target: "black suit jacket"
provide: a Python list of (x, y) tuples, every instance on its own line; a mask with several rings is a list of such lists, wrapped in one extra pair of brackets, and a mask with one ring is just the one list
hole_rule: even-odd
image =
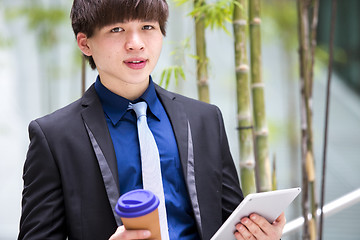
[[(81, 99), (51, 114), (31, 122), (29, 126), (30, 143), (24, 167), (24, 184), (19, 239), (76, 239), (97, 240), (108, 239), (115, 231), (121, 221), (114, 211), (114, 207), (119, 197), (118, 168), (112, 141), (109, 133), (101, 104), (92, 85)], [(183, 171), (197, 226), (202, 239), (209, 239), (227, 218), (243, 198), (234, 164), (230, 152), (221, 114), (217, 107), (176, 94), (165, 90), (156, 85), (156, 92), (168, 115), (174, 131), (179, 151)]]

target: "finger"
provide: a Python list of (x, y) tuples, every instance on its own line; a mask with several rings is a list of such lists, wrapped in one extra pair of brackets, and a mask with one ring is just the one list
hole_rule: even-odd
[(112, 240), (119, 239), (118, 236), (119, 236), (125, 231), (125, 227), (122, 225), (123, 226), (119, 226), (114, 234), (111, 236), (109, 240)]
[(272, 227), (270, 223), (263, 217), (257, 214), (251, 214), (250, 217), (251, 221), (259, 227), (264, 232)]
[(237, 240), (244, 240), (245, 238), (241, 235), (240, 231), (242, 231), (241, 227), (245, 227), (240, 224), (239, 224), (237, 225), (236, 226), (237, 231), (235, 231), (234, 235)]
[(282, 229), (285, 225), (286, 223), (286, 218), (284, 212), (282, 212), (279, 217), (275, 220), (273, 224), (275, 225), (279, 225)]
[[(237, 239), (238, 240), (246, 239), (248, 240), (255, 239), (255, 237), (253, 235), (246, 226), (241, 223), (238, 224), (236, 225), (236, 229), (238, 234), (235, 234), (235, 236)], [(240, 221), (242, 222), (244, 220)]]
[(110, 238), (109, 240), (121, 240), (140, 239), (146, 239), (150, 237), (151, 236), (151, 232), (147, 230), (126, 230), (124, 226), (120, 226), (116, 231)]
[(286, 221), (285, 214), (283, 213), (273, 222), (272, 226), (276, 227), (275, 228), (275, 233), (276, 235), (281, 237), (282, 235), (283, 230), (286, 223)]
[[(258, 221), (257, 222), (257, 223), (253, 221), (253, 219), (245, 218), (242, 219), (241, 222), (248, 230), (256, 239), (263, 239), (267, 236), (266, 235), (263, 230), (258, 223), (263, 224), (260, 216), (252, 214), (252, 218), (256, 218), (254, 220)], [(264, 220), (267, 222), (265, 219)]]

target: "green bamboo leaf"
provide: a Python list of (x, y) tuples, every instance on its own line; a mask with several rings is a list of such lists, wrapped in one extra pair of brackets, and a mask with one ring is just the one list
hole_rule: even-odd
[(190, 1), (188, 0), (174, 0), (174, 1), (176, 4), (176, 6), (180, 6)]
[(160, 81), (159, 85), (162, 86), (163, 84), (165, 75), (167, 71), (167, 69), (164, 69), (162, 72), (160, 79)]
[(179, 81), (180, 77), (181, 78), (186, 81), (186, 77), (183, 69), (182, 66), (176, 65), (174, 66), (166, 67), (162, 72), (160, 79), (160, 83), (159, 84), (160, 86), (164, 86), (166, 89), (169, 86), (172, 75), (174, 78), (176, 86), (177, 85)]
[(188, 37), (184, 39), (181, 43), (181, 45), (182, 45), (184, 49), (186, 49), (190, 48), (190, 39), (192, 38)]
[(166, 88), (168, 88), (170, 81), (171, 76), (173, 69), (174, 68), (170, 67), (167, 72), (166, 77), (165, 89)]
[(183, 68), (181, 67), (179, 67), (179, 73), (183, 80), (186, 80), (185, 74)]
[(200, 59), (199, 56), (191, 54), (188, 54), (189, 57), (195, 59), (195, 60), (199, 60)]
[[(198, 20), (203, 19), (206, 27), (210, 27), (211, 29), (218, 28), (226, 29), (225, 22), (232, 22), (232, 15), (235, 4), (240, 7), (242, 6), (234, 0), (221, 0), (214, 3), (203, 4), (205, 3), (202, 1), (198, 2), (198, 3), (190, 13), (189, 15), (195, 18), (195, 21), (200, 21)], [(230, 32), (226, 30), (227, 33)]]
[(174, 68), (174, 75), (176, 86), (178, 83), (179, 73), (178, 66), (177, 66), (175, 67)]

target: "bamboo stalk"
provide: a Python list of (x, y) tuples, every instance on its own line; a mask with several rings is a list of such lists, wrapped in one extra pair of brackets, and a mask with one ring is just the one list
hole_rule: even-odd
[[(311, 106), (312, 96), (312, 85), (314, 56), (314, 41), (312, 41), (312, 47), (310, 50), (309, 35), (309, 15), (310, 1), (306, 1), (298, 0), (299, 35), (300, 49), (299, 48), (300, 66), (301, 100), (301, 120), (302, 154), (303, 196), (302, 200), (303, 216), (305, 220), (303, 232), (303, 239), (308, 239), (315, 240), (317, 229), (316, 217), (317, 205), (316, 195), (315, 172), (315, 166), (313, 150), (312, 119), (312, 110)], [(313, 217), (308, 222), (307, 218), (309, 211), (309, 206)], [(313, 17), (313, 27), (317, 25), (315, 24), (317, 17)], [(314, 15), (318, 15), (315, 11)], [(314, 38), (314, 33), (312, 35)]]
[(310, 87), (311, 85), (310, 92), (310, 96), (312, 96), (313, 77), (314, 68), (315, 58), (315, 50), (317, 45), (316, 36), (318, 21), (318, 20), (319, 0), (313, 0), (313, 12), (311, 28), (311, 64), (310, 77), (309, 75), (310, 81)]
[[(311, 104), (312, 100), (313, 78), (314, 73), (315, 53), (315, 49), (317, 44), (316, 39), (316, 33), (318, 20), (318, 16), (319, 0), (312, 0), (312, 5), (310, 2), (308, 7), (313, 6), (312, 14), (312, 20), (310, 32), (310, 50), (309, 63), (310, 67), (309, 72), (309, 82), (308, 80), (309, 90), (308, 107), (310, 112), (309, 115), (309, 129), (308, 127), (309, 135), (309, 139), (311, 140), (309, 148), (311, 150), (312, 156), (314, 156), (313, 149), (312, 123), (312, 108)], [(317, 216), (318, 202), (317, 200), (316, 187), (315, 167), (314, 168), (314, 178), (310, 179), (311, 197), (311, 211), (313, 218), (314, 222), (315, 230), (312, 235), (315, 240), (317, 233), (317, 220), (315, 216)], [(311, 165), (315, 166), (315, 165), (315, 161), (313, 157)]]
[(258, 185), (258, 189), (260, 192), (271, 191), (272, 188), (270, 163), (268, 149), (268, 129), (266, 119), (264, 91), (264, 84), (262, 78), (261, 57), (261, 35), (260, 28), (261, 24), (260, 9), (260, 0), (251, 0), (249, 3), (249, 14), (250, 32), (251, 72), (252, 94), (253, 111), (254, 121), (255, 147), (256, 165)]
[(307, 136), (306, 126), (307, 127), (306, 121), (305, 100), (305, 92), (304, 88), (305, 74), (306, 60), (305, 62), (306, 44), (306, 40), (304, 28), (306, 28), (302, 19), (303, 13), (303, 4), (301, 0), (298, 0), (298, 6), (299, 38), (299, 46), (300, 68), (300, 73), (301, 95), (301, 139), (302, 177), (302, 189), (303, 187), (302, 196), (302, 212), (304, 220), (303, 231), (303, 240), (310, 238), (308, 217), (307, 217), (309, 212), (308, 207), (308, 179), (306, 169)]
[(238, 133), (240, 153), (240, 173), (242, 190), (245, 196), (250, 193), (256, 192), (255, 173), (254, 143), (253, 138), (252, 119), (250, 95), (249, 70), (246, 47), (247, 47), (247, 30), (248, 8), (247, 0), (237, 0), (239, 5), (235, 4), (233, 16), (233, 27), (235, 42), (235, 56), (236, 76), (237, 98), (238, 126)]
[[(310, 210), (313, 216), (310, 222), (312, 227), (310, 233), (310, 239), (315, 240), (317, 233), (317, 225), (316, 212), (318, 208), (316, 189), (316, 181), (314, 151), (313, 143), (312, 110), (312, 104), (311, 106), (312, 98), (312, 93), (313, 83), (312, 77), (313, 73), (312, 52), (308, 52), (309, 56), (307, 58), (309, 68), (307, 70), (307, 78), (305, 82), (306, 100), (305, 105), (306, 109), (307, 127), (307, 136), (308, 134), (307, 143), (307, 151), (310, 157), (309, 157), (307, 162), (308, 168), (308, 176), (310, 191), (310, 199), (311, 197), (310, 206)], [(310, 49), (310, 42), (309, 47)]]
[[(195, 18), (195, 33), (196, 43), (197, 65), (197, 79), (198, 97), (201, 101), (210, 103), (210, 98), (208, 82), (208, 59), (206, 53), (206, 48), (205, 27), (205, 23), (203, 15), (196, 15)], [(205, 0), (194, 0), (194, 7), (202, 6), (206, 4)]]

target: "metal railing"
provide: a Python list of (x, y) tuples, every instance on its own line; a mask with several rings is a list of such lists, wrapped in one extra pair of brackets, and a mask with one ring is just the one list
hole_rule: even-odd
[[(352, 206), (360, 202), (360, 188), (343, 196), (327, 204), (323, 207), (323, 217), (325, 218)], [(293, 220), (285, 225), (283, 232), (283, 236), (286, 236), (291, 234), (292, 233), (297, 231), (303, 226), (304, 222), (304, 217), (300, 217), (294, 220)], [(319, 216), (321, 211), (322, 210), (318, 209), (317, 214)], [(311, 214), (309, 214), (307, 219), (311, 219)]]

